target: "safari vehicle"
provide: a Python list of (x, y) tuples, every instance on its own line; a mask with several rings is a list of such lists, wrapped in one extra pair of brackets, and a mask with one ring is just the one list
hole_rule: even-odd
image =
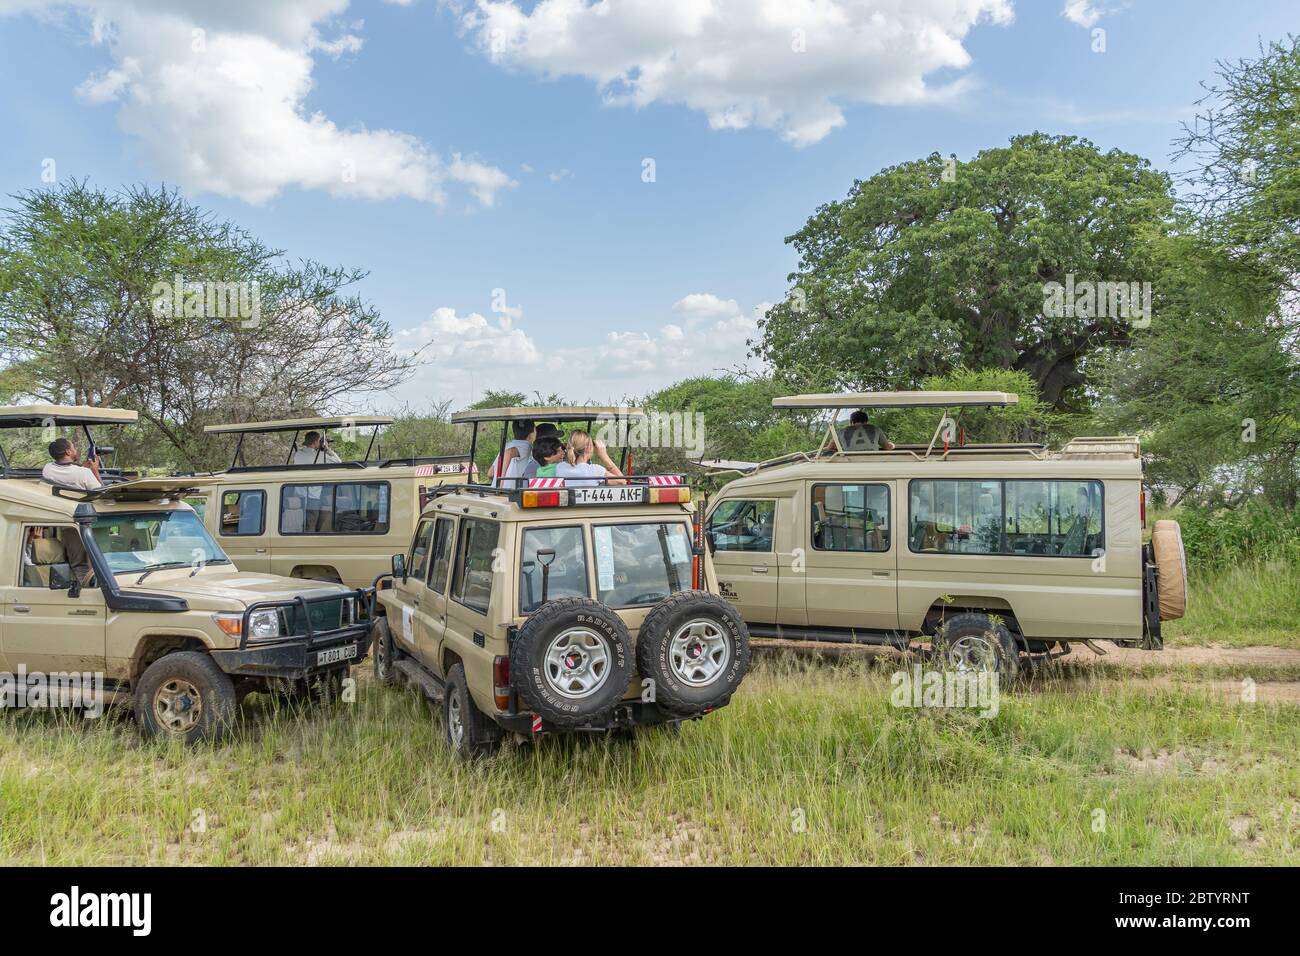
[[(679, 476), (635, 476), (622, 485), (595, 478), (561, 487), (555, 479), (532, 479), (537, 486), (500, 490), (481, 483), (436, 487), (407, 552), (393, 556), (391, 577), (379, 583), (375, 626), (375, 671), (383, 684), (403, 678), (442, 706), (447, 741), (465, 759), (488, 751), (509, 734), (524, 740), (555, 732), (632, 730), (657, 725), (673, 727), (728, 704), (750, 662), (748, 632), (738, 613), (726, 602), (699, 589), (702, 555), (693, 532), (692, 492)], [(634, 409), (548, 408), (477, 410), (452, 419), (473, 423), (475, 445), (480, 424), (526, 417), (557, 423), (590, 421), (601, 415), (640, 415)]]
[(102, 673), (105, 703), (130, 701), (145, 736), (162, 735), (190, 742), (219, 735), (229, 725), (243, 696), (258, 689), (307, 700), (335, 689), (349, 666), (365, 657), (369, 647), (368, 591), (237, 571), (182, 497), (202, 491), (202, 480), (166, 478), (122, 482), (89, 492), (25, 480), (0, 480), (0, 671), (53, 674)]
[[(470, 459), (466, 456), (411, 458), (370, 458), (377, 446), (379, 429), (393, 421), (383, 416), (338, 416), (209, 426), (204, 430), (211, 435), (239, 435), (230, 469), (220, 474), (202, 501), (191, 502), (202, 509), (205, 524), (240, 569), (339, 583), (352, 587), (370, 586), (388, 569), (391, 553), (406, 546), (431, 489), (447, 481), (467, 478)], [(294, 464), (300, 436), (315, 430), (328, 438), (331, 430), (372, 428), (364, 459), (331, 464), (323, 460)], [(248, 465), (244, 454), (247, 435), (293, 435), (284, 464)]]
[[(113, 447), (97, 443), (91, 427), (135, 424), (138, 420), (138, 413), (132, 410), (103, 407), (77, 406), (37, 403), (25, 405), (0, 407), (0, 430), (41, 430), (45, 432), (80, 428), (85, 440), (82, 444), (83, 458), (87, 461), (98, 457), (101, 463), (100, 470), (101, 479), (108, 484), (131, 476), (110, 465), (116, 451)], [(23, 467), (14, 465), (0, 443), (0, 477), (40, 480), (42, 467)], [(49, 460), (43, 447), (54, 437), (48, 434), (42, 438), (39, 457), (43, 464)]]
[(846, 451), (833, 424), (820, 451), (770, 460), (724, 486), (710, 502), (706, 522), (709, 586), (736, 604), (754, 637), (904, 646), (929, 639), (938, 658), (956, 668), (1016, 673), (1022, 652), (1051, 653), (1078, 641), (1103, 654), (1095, 640), (1159, 650), (1162, 622), (1182, 616), (1186, 595), (1186, 574), (1177, 522), (1158, 522), (1150, 545), (1144, 545), (1145, 503), (1139, 442), (1136, 438), (1076, 438), (1056, 452), (1036, 444), (964, 444), (964, 433), (947, 410), (1012, 405), (1018, 396), (996, 392), (899, 392), (792, 396), (772, 400), (775, 408), (816, 409), (935, 407), (945, 411), (928, 446), (899, 446), (890, 451)]

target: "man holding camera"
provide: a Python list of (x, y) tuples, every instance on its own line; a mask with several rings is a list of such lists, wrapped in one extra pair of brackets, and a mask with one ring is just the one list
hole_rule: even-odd
[(92, 457), (84, 466), (79, 462), (78, 449), (72, 441), (66, 438), (58, 438), (47, 447), (52, 461), (44, 466), (42, 473), (43, 479), (52, 484), (85, 490), (94, 490), (102, 487), (98, 457)]

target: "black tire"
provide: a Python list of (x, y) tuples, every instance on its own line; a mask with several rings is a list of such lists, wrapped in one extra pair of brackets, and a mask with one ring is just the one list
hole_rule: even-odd
[[(570, 727), (599, 722), (610, 715), (626, 693), (634, 673), (630, 634), (620, 617), (607, 607), (589, 599), (574, 597), (548, 602), (530, 617), (519, 630), (510, 651), (510, 678), (527, 708), (555, 727)], [(591, 688), (583, 691), (581, 684), (590, 680)], [(571, 658), (574, 666), (563, 669)]]
[(387, 617), (378, 617), (372, 629), (372, 637), (374, 652), (374, 672), (377, 683), (383, 686), (392, 686), (398, 682), (398, 673), (395, 667), (397, 652)]
[(747, 673), (750, 660), (750, 640), (746, 625), (734, 607), (722, 598), (704, 591), (685, 591), (670, 596), (655, 606), (646, 617), (638, 634), (636, 654), (638, 669), (642, 676), (653, 680), (654, 701), (662, 711), (679, 715), (694, 715), (725, 706)]
[(161, 737), (182, 740), (186, 743), (218, 739), (228, 731), (237, 713), (237, 695), (233, 682), (206, 653), (186, 651), (168, 654), (154, 662), (146, 669), (135, 690), (137, 720), (144, 738)]
[(962, 671), (996, 671), (1002, 681), (1009, 682), (1019, 673), (1020, 653), (1017, 643), (1004, 623), (1000, 621), (995, 623), (988, 614), (977, 612), (962, 612), (948, 618), (936, 633), (932, 641), (932, 649), (936, 660), (940, 665)]
[(501, 729), (489, 718), (479, 710), (470, 693), (463, 665), (459, 662), (452, 666), (447, 678), (442, 706), (444, 734), (446, 741), (456, 755), (463, 760), (473, 760), (486, 756), (496, 749), (501, 739)]

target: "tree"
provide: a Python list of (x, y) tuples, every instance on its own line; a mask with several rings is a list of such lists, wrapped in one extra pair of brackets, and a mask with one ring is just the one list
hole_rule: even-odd
[(1059, 411), (1083, 405), (1087, 359), (1104, 346), (1129, 342), (1131, 323), (1084, 302), (1064, 315), (1046, 315), (1047, 283), (1072, 281), (1153, 282), (1149, 242), (1168, 231), (1174, 203), (1169, 180), (1138, 156), (1114, 150), (1103, 154), (1085, 139), (1036, 133), (1014, 138), (1008, 147), (985, 150), (966, 163), (935, 155), (889, 168), (853, 186), (845, 200), (822, 205), (799, 232), (787, 238), (800, 255), (791, 296), (768, 312), (754, 353), (767, 359), (781, 377), (807, 388), (876, 390), (918, 387), (926, 378), (959, 368), (1016, 369), (1030, 373), (1044, 401)]
[(220, 221), (166, 188), (139, 187), (112, 194), (74, 182), (62, 187), (17, 195), (0, 232), (0, 366), (27, 396), (51, 401), (132, 407), (172, 450), (173, 462), (197, 468), (221, 464), (224, 452), (205, 439), (201, 428), (213, 422), (325, 411), (343, 399), (387, 389), (410, 376), (419, 357), (393, 353), (390, 330), (373, 307), (351, 291), (366, 273), (309, 261), (291, 262), (231, 223)]

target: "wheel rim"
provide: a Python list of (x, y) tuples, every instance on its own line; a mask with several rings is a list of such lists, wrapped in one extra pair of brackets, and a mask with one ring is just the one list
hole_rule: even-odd
[(447, 701), (447, 718), (448, 734), (453, 746), (458, 748), (462, 745), (465, 735), (464, 716), (461, 696), (458, 688), (454, 688), (449, 691)]
[(953, 641), (949, 646), (947, 656), (948, 661), (953, 668), (960, 673), (993, 672), (998, 670), (998, 654), (995, 641), (983, 635), (969, 635)]
[(610, 649), (606, 639), (595, 631), (587, 628), (571, 628), (563, 632), (548, 645), (545, 655), (543, 673), (554, 691), (565, 698), (576, 700), (590, 697), (606, 684), (610, 671)]
[(381, 677), (386, 677), (390, 675), (392, 670), (392, 639), (391, 634), (382, 635), (379, 644), (379, 651), (376, 664), (378, 670)]
[(703, 687), (715, 680), (728, 666), (731, 656), (731, 644), (724, 629), (715, 621), (707, 619), (698, 619), (683, 625), (672, 637), (669, 648), (669, 660), (674, 676), (690, 686)]
[(184, 735), (197, 726), (202, 712), (202, 699), (197, 687), (186, 679), (174, 678), (161, 685), (155, 693), (153, 703), (155, 717), (160, 727), (170, 734)]

